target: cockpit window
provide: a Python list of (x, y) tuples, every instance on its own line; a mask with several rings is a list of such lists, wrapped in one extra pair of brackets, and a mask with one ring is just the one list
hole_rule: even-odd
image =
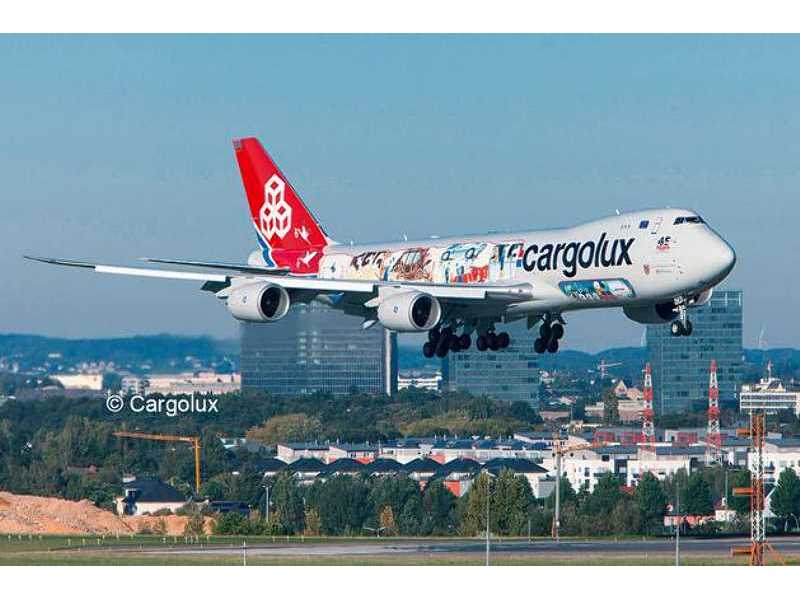
[(685, 217), (677, 217), (674, 221), (673, 225), (679, 225), (685, 223), (696, 223), (694, 224), (702, 223), (706, 222), (699, 216), (687, 216)]

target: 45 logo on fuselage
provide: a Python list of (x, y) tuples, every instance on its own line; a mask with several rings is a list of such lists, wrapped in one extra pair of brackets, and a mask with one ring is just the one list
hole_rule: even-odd
[(292, 209), (285, 199), (285, 183), (278, 175), (274, 175), (264, 184), (264, 200), (260, 212), (259, 227), (264, 237), (268, 242), (274, 235), (282, 240), (291, 229), (291, 221)]

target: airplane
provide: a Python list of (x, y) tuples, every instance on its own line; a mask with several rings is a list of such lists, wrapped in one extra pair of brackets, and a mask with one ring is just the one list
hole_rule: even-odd
[(669, 323), (673, 336), (691, 335), (693, 328), (687, 312), (708, 302), (715, 287), (731, 273), (737, 258), (733, 248), (692, 209), (664, 208), (618, 214), (566, 228), (359, 245), (336, 243), (330, 238), (258, 140), (252, 137), (234, 140), (234, 148), (259, 246), (244, 263), (146, 258), (149, 263), (193, 268), (176, 272), (158, 267), (138, 268), (32, 256), (24, 258), (52, 264), (89, 269), (101, 273), (201, 281), (203, 290), (214, 293), (238, 321), (269, 323), (283, 318), (293, 304), (316, 300), (363, 319), (365, 329), (378, 323), (393, 332), (428, 332), (422, 351), (428, 358), (469, 349), (474, 334), (478, 351), (497, 351), (511, 344), (502, 324), (525, 319), (528, 329), (539, 326), (534, 351), (556, 353), (566, 325), (564, 314), (579, 310), (621, 307), (627, 317), (639, 323)]

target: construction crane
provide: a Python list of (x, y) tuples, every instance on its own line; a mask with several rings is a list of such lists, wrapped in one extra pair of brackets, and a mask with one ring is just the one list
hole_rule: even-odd
[(121, 438), (146, 439), (146, 440), (165, 441), (182, 442), (192, 444), (194, 451), (195, 473), (195, 491), (198, 496), (201, 484), (200, 451), (200, 438), (197, 436), (184, 436), (164, 434), (155, 434), (139, 432), (119, 431), (112, 435)]
[(603, 359), (601, 359), (597, 366), (597, 371), (599, 372), (601, 380), (605, 379), (607, 374), (607, 370), (613, 367), (620, 366), (623, 364), (622, 362), (608, 363)]
[(560, 491), (562, 467), (562, 455), (566, 452), (594, 449), (601, 447), (600, 443), (572, 445), (574, 446), (562, 446), (559, 439), (554, 445), (553, 450), (556, 464), (555, 507), (551, 530), (551, 536), (557, 543), (559, 540), (560, 516)]

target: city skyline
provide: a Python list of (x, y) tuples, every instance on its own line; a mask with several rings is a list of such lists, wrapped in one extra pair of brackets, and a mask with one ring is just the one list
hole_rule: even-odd
[[(241, 261), (256, 246), (230, 144), (231, 137), (260, 134), (334, 238), (345, 243), (370, 237), (401, 239), (479, 230), (549, 227), (647, 206), (673, 204), (694, 207), (736, 247), (739, 260), (728, 285), (748, 293), (743, 345), (755, 348), (762, 331), (770, 347), (797, 346), (800, 332), (784, 299), (797, 295), (799, 283), (789, 278), (776, 285), (763, 284), (764, 266), (786, 273), (794, 248), (794, 193), (800, 180), (796, 158), (800, 120), (794, 108), (800, 95), (800, 77), (784, 67), (800, 59), (800, 42), (794, 38), (768, 37), (513, 36), (379, 37), (348, 36), (59, 38), (15, 37), (0, 41), (8, 109), (0, 119), (9, 140), (1, 169), (14, 215), (0, 226), (7, 249), (0, 258), (9, 281), (0, 303), (0, 330), (79, 338), (162, 332), (235, 338), (237, 325), (214, 301), (186, 283), (143, 283), (46, 270), (21, 261), (25, 251), (130, 263), (143, 254)], [(586, 350), (638, 345), (644, 327), (627, 321), (620, 311), (567, 314), (572, 333), (562, 348)], [(373, 209), (376, 197), (382, 206), (405, 206), (390, 215)], [(52, 290), (58, 290), (58, 311), (53, 311)], [(496, 209), (485, 215), (487, 193)], [(270, 69), (257, 69), (268, 55)]]

